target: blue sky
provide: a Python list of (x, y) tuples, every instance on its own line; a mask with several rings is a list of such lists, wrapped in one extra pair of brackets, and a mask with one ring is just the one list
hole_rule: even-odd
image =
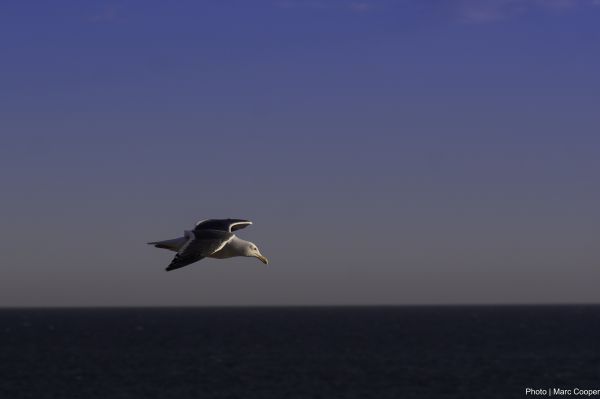
[[(4, 2), (0, 7), (0, 33), (3, 58), (0, 68), (0, 178), (3, 188), (0, 258), (4, 270), (0, 285), (0, 305), (169, 305), (501, 303), (599, 302), (600, 296), (594, 284), (599, 276), (600, 253), (595, 241), (600, 223), (598, 177), (600, 62), (600, 4), (594, 0), (385, 1), (226, 1)], [(268, 267), (248, 259), (203, 262), (175, 273), (163, 272), (172, 255), (144, 246), (146, 241), (174, 237), (201, 218), (239, 216), (256, 222), (239, 236), (254, 241), (273, 262)]]

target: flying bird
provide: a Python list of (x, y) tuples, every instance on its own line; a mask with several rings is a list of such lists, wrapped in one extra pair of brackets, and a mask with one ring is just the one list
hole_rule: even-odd
[(251, 225), (252, 221), (240, 219), (209, 219), (198, 222), (193, 230), (184, 230), (184, 236), (173, 239), (147, 243), (156, 247), (173, 251), (177, 253), (172, 261), (166, 269), (168, 271), (178, 269), (196, 262), (206, 257), (221, 259), (240, 256), (255, 257), (267, 265), (269, 260), (262, 255), (254, 243), (238, 238), (233, 232)]

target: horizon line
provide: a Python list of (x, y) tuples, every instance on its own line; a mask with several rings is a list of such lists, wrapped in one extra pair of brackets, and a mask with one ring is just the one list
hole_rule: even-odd
[(54, 306), (50, 305), (34, 306), (27, 305), (7, 306), (0, 306), (0, 311), (5, 310), (67, 310), (71, 309), (75, 310), (80, 309), (233, 309), (256, 308), (406, 308), (447, 307), (445, 308), (460, 307), (571, 307), (600, 306), (600, 302), (575, 302), (571, 303), (461, 303), (439, 304), (305, 304), (287, 304), (283, 305), (275, 304), (227, 305), (60, 305)]

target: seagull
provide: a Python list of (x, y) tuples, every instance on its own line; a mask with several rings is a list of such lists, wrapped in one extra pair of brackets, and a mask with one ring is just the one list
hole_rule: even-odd
[(241, 219), (210, 219), (199, 221), (192, 230), (184, 230), (184, 237), (147, 243), (156, 247), (173, 251), (177, 253), (172, 261), (166, 269), (168, 271), (178, 269), (196, 262), (206, 257), (222, 259), (239, 256), (256, 257), (265, 264), (268, 264), (268, 259), (262, 255), (254, 243), (238, 238), (233, 232), (251, 225), (252, 221)]

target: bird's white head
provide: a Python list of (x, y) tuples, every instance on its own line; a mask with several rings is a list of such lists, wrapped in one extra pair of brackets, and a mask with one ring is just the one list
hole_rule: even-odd
[(265, 264), (269, 262), (267, 258), (261, 254), (258, 248), (254, 243), (248, 242), (245, 248), (245, 256), (251, 257), (255, 257)]

